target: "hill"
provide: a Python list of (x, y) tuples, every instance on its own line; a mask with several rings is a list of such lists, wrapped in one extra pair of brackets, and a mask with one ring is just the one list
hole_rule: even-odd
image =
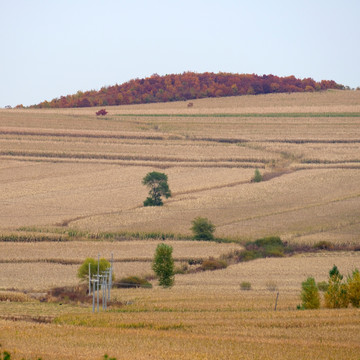
[(266, 75), (260, 76), (253, 74), (211, 73), (203, 73), (185, 72), (181, 74), (175, 74), (160, 76), (156, 74), (144, 79), (134, 79), (122, 84), (102, 88), (98, 91), (93, 90), (84, 92), (79, 91), (75, 94), (64, 96), (32, 106), (30, 108), (67, 108), (101, 106), (139, 104), (188, 100), (204, 98), (274, 93), (310, 92), (331, 89), (343, 89), (343, 86), (331, 80), (324, 80), (317, 82), (310, 78), (298, 79), (293, 76), (285, 77), (280, 77), (272, 75)]

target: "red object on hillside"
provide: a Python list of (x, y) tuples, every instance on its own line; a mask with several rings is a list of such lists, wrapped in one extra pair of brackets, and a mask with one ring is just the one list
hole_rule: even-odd
[(104, 109), (102, 109), (96, 112), (97, 117), (98, 116), (102, 115), (103, 116), (107, 114), (108, 112)]

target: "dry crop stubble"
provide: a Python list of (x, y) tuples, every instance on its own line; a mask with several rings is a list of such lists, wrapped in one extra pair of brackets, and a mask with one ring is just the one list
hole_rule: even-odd
[(158, 230), (183, 233), (190, 233), (189, 229), (192, 218), (200, 215), (207, 217), (213, 221), (217, 227), (216, 235), (221, 236), (234, 235), (246, 237), (259, 237), (271, 233), (284, 235), (310, 232), (315, 230), (322, 231), (328, 227), (333, 227), (346, 221), (353, 220), (359, 216), (360, 186), (358, 179), (360, 170), (340, 169), (320, 169), (318, 170), (302, 170), (260, 183), (236, 184), (232, 186), (208, 189), (181, 194), (168, 201), (163, 208), (140, 208), (118, 214), (114, 214), (107, 216), (99, 216), (77, 221), (73, 224), (85, 229), (92, 224), (101, 224), (106, 228), (111, 228), (111, 224), (118, 224), (119, 228), (146, 231), (154, 231)]
[[(273, 312), (274, 295), (251, 298), (248, 293), (231, 294), (225, 293), (220, 297), (190, 290), (187, 294), (174, 289), (163, 291), (127, 290), (135, 299), (132, 304), (115, 313), (88, 315), (82, 310), (76, 315), (60, 315), (56, 324), (33, 324), (19, 321), (15, 322), (0, 320), (0, 328), (3, 334), (2, 339), (8, 350), (16, 349), (17, 356), (41, 356), (46, 359), (69, 358), (100, 359), (106, 353), (119, 359), (154, 359), (170, 357), (176, 359), (255, 359), (273, 359), (274, 355), (281, 360), (297, 358), (302, 359), (314, 358), (325, 359), (334, 358), (342, 360), (349, 359), (357, 359), (360, 351), (359, 342), (359, 313), (352, 309), (332, 311), (328, 310), (298, 311), (283, 309)], [(286, 295), (280, 299), (292, 306), (293, 300)]]
[[(307, 209), (317, 209), (310, 199), (319, 197), (318, 203), (324, 206), (340, 199), (350, 199), (354, 193), (323, 201), (321, 192), (312, 194), (302, 185), (299, 193), (300, 205), (292, 204), (298, 200), (290, 193), (289, 205), (284, 208), (284, 196), (280, 195), (281, 204), (267, 197), (275, 194), (270, 190), (257, 186), (261, 196), (257, 196), (247, 184), (242, 184), (242, 170), (229, 177), (233, 166), (272, 169), (271, 164), (292, 168), (328, 166), (337, 167), (357, 167), (355, 160), (356, 144), (348, 151), (348, 144), (336, 144), (337, 152), (330, 150), (330, 141), (359, 139), (359, 116), (345, 116), (344, 112), (359, 112), (359, 94), (355, 92), (328, 91), (310, 94), (283, 94), (196, 100), (192, 109), (187, 109), (185, 102), (112, 107), (105, 118), (97, 118), (94, 113), (96, 109), (57, 109), (0, 111), (2, 136), (1, 148), (9, 152), (17, 152), (17, 159), (47, 161), (56, 175), (59, 168), (65, 180), (61, 185), (60, 177), (25, 180), (18, 171), (11, 184), (9, 172), (2, 170), (0, 179), (6, 179), (7, 204), (0, 221), (3, 228), (23, 225), (65, 223), (70, 225), (74, 219), (77, 225), (83, 228), (114, 230), (118, 229), (141, 230), (173, 225), (180, 231), (188, 233), (189, 224), (193, 217), (203, 214), (220, 220), (218, 231), (222, 234), (241, 234), (245, 228), (245, 236), (275, 232), (284, 233), (283, 228), (288, 221), (291, 234), (313, 231), (315, 225), (311, 223), (311, 230), (304, 227), (310, 213)], [(144, 174), (154, 168), (169, 172), (170, 186), (176, 196), (166, 204), (167, 216), (164, 209), (137, 209), (147, 194), (140, 181)], [(314, 148), (307, 145), (283, 149), (278, 143), (268, 143), (273, 140), (282, 141), (287, 140), (326, 141), (326, 155), (321, 156), (320, 147), (316, 155), (310, 156)], [(261, 143), (239, 145), (222, 143), (222, 139), (266, 141)], [(333, 217), (340, 215), (342, 223), (357, 203), (354, 199), (348, 210), (337, 208)], [(184, 170), (185, 182), (170, 174), (180, 167)], [(301, 155), (311, 161), (333, 161), (329, 164), (301, 163)], [(115, 162), (122, 168), (118, 172), (112, 164), (106, 170), (102, 162)], [(221, 117), (215, 114), (251, 114), (255, 116)], [(322, 209), (318, 229), (325, 229), (331, 221), (321, 220)], [(319, 112), (331, 113), (338, 112), (340, 117), (321, 117)], [(76, 176), (70, 174), (73, 168), (82, 169), (83, 173)], [(298, 219), (292, 216), (297, 211), (308, 213)], [(199, 178), (195, 174), (201, 166), (207, 166)], [(124, 183), (130, 176), (134, 171), (131, 187)], [(265, 207), (266, 213), (254, 210), (254, 204), (258, 207)], [(43, 165), (35, 164), (36, 171), (42, 174)], [(285, 186), (274, 179), (267, 182)], [(252, 177), (251, 171), (244, 169), (246, 176)], [(122, 182), (120, 172), (128, 174)], [(327, 186), (328, 193), (334, 192), (332, 188)], [(224, 171), (223, 181), (218, 174)], [(293, 179), (289, 184), (298, 187)], [(212, 180), (203, 179), (205, 173)], [(311, 191), (318, 191), (310, 184)], [(330, 207), (323, 214), (331, 213)], [(137, 222), (140, 215), (144, 221)], [(132, 116), (121, 116), (121, 112)], [(302, 198), (309, 202), (304, 205)], [(179, 215), (183, 220), (178, 224)], [(351, 176), (344, 171), (343, 176)], [(158, 117), (153, 114), (167, 115)]]
[[(56, 286), (78, 285), (77, 271), (81, 263), (88, 257), (97, 258), (98, 254), (108, 259), (113, 255), (115, 261), (114, 266), (114, 272), (117, 279), (127, 276), (139, 276), (152, 274), (151, 266), (156, 247), (160, 242), (152, 240), (140, 241), (95, 241), (44, 242), (20, 243), (0, 243), (1, 254), (0, 265), (0, 278), (1, 288), (8, 289), (12, 288), (22, 290), (26, 289), (41, 290)], [(168, 241), (173, 248), (173, 256), (176, 261), (191, 259), (202, 259), (212, 256), (216, 257), (234, 250), (243, 249), (238, 244), (223, 244), (203, 242), (181, 241)]]
[[(283, 258), (275, 258), (259, 259), (252, 261), (233, 265), (225, 269), (214, 272), (206, 272), (184, 275), (177, 275), (176, 282), (177, 287), (191, 288), (200, 290), (228, 294), (240, 291), (240, 283), (247, 280), (251, 283), (253, 291), (253, 300), (269, 288), (269, 284), (274, 284), (281, 294), (288, 292), (299, 295), (301, 287), (301, 282), (310, 276), (315, 277), (316, 281), (323, 281), (328, 279), (329, 271), (335, 263), (343, 274), (348, 274), (354, 269), (359, 266), (360, 256), (358, 252), (327, 252), (323, 253), (306, 254)], [(287, 305), (285, 302), (285, 310)]]
[[(133, 260), (138, 261), (144, 260), (152, 261), (156, 248), (160, 241), (151, 240), (144, 240), (140, 241), (133, 240), (129, 241), (83, 241), (49, 242), (13, 243), (9, 242), (1, 243), (1, 257), (0, 262), (9, 261), (27, 261), (44, 260), (49, 259), (54, 261), (59, 260), (78, 262), (82, 262), (85, 258), (90, 257), (97, 258), (98, 254), (106, 258), (110, 259), (110, 254), (113, 254), (115, 261)], [(189, 258), (200, 259), (205, 257), (216, 256), (230, 251), (243, 249), (241, 246), (233, 243), (222, 243), (190, 241), (169, 240), (171, 241), (161, 241), (173, 247), (173, 257), (176, 259)]]

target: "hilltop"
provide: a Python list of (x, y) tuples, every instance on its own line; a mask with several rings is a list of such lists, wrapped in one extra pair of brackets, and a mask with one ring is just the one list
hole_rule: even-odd
[(311, 92), (332, 89), (341, 89), (345, 87), (332, 80), (324, 80), (317, 82), (310, 78), (298, 79), (293, 76), (283, 77), (267, 75), (220, 73), (203, 73), (185, 72), (181, 74), (175, 74), (160, 76), (156, 74), (143, 79), (134, 79), (120, 85), (104, 87), (98, 91), (94, 90), (84, 92), (80, 91), (72, 95), (63, 96), (31, 106), (31, 108), (68, 108), (102, 106), (121, 105), (167, 102), (217, 97), (223, 97), (241, 95), (251, 95), (275, 93)]

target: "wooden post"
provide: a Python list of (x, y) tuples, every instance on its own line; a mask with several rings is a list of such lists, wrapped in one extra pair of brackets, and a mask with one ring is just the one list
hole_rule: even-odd
[(277, 292), (277, 294), (276, 298), (274, 311), (276, 311), (277, 307), (278, 298), (279, 296), (279, 292)]

